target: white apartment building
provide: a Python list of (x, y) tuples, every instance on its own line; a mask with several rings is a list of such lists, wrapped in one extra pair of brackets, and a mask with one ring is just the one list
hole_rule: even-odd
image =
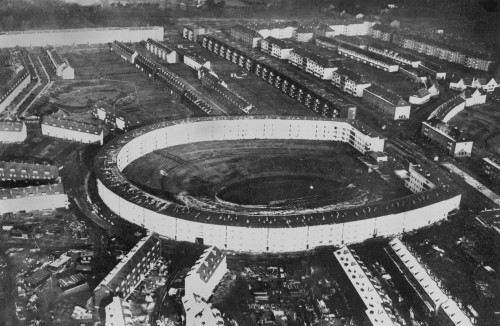
[(367, 21), (360, 22), (348, 21), (342, 22), (344, 21), (339, 21), (328, 26), (334, 31), (335, 35), (346, 35), (350, 36), (361, 35), (369, 35), (371, 28), (375, 23)]
[(297, 27), (291, 26), (285, 26), (287, 27), (266, 28), (257, 29), (257, 31), (263, 38), (272, 37), (278, 39), (288, 39), (293, 38), (295, 30), (297, 29)]
[(365, 78), (357, 73), (344, 68), (340, 68), (332, 73), (332, 84), (339, 88), (343, 91), (357, 97), (362, 97), (364, 89), (370, 86), (372, 84), (365, 80)]
[(211, 69), (211, 62), (205, 58), (204, 58), (200, 56), (195, 53), (189, 52), (183, 54), (183, 63), (192, 68), (193, 69), (198, 70), (202, 67), (204, 67), (208, 69)]
[(466, 104), (465, 102), (465, 107), (470, 107), (476, 105), (483, 104), (486, 102), (486, 98), (487, 96), (485, 92), (479, 89), (478, 89), (469, 88), (464, 91), (463, 95), (465, 98)]
[(183, 307), (186, 315), (186, 326), (224, 326), (224, 320), (221, 313), (218, 309), (212, 307), (211, 303), (208, 303), (196, 294), (190, 293), (192, 294), (186, 295), (182, 298)]
[(417, 91), (409, 96), (409, 102), (410, 104), (421, 105), (426, 103), (430, 100), (431, 94), (424, 88), (422, 88)]
[(24, 122), (0, 121), (0, 143), (6, 143), (23, 142), (27, 137), (27, 128)]
[(338, 47), (338, 53), (345, 56), (355, 60), (360, 61), (364, 63), (382, 70), (389, 72), (397, 72), (399, 68), (399, 65), (379, 55), (365, 50), (347, 46), (343, 45)]
[(152, 39), (148, 39), (146, 45), (147, 50), (164, 60), (168, 63), (178, 63), (179, 61), (179, 57), (177, 51), (177, 50), (172, 47), (159, 42)]
[(339, 69), (338, 68), (337, 65), (327, 58), (315, 55), (312, 55), (307, 58), (306, 68), (306, 72), (313, 74), (315, 76), (324, 80), (331, 80), (333, 77), (333, 72)]
[(42, 134), (48, 136), (83, 143), (92, 143), (99, 142), (102, 146), (104, 135), (104, 130), (100, 127), (92, 124), (48, 117), (45, 117), (41, 124)]
[(210, 298), (214, 290), (221, 280), (224, 275), (227, 271), (226, 255), (221, 250), (214, 246), (212, 246), (204, 251), (203, 253), (196, 263), (187, 274), (185, 278), (185, 289), (186, 297), (193, 294), (197, 295), (206, 301)]
[(334, 256), (361, 300), (365, 306), (365, 318), (374, 326), (401, 326), (392, 311), (392, 301), (386, 294), (381, 291), (381, 287), (377, 280), (375, 280), (369, 271), (359, 259), (359, 257), (352, 253), (347, 246), (343, 246), (342, 248), (334, 252)]
[(415, 165), (410, 163), (408, 171), (408, 179), (405, 180), (405, 187), (409, 189), (414, 193), (418, 193), (430, 190), (436, 188), (436, 184), (431, 180), (432, 176), (428, 171), (418, 165)]
[(132, 313), (131, 313), (129, 304), (118, 296), (114, 296), (112, 302), (108, 304), (105, 308), (105, 326), (133, 326), (134, 322), (132, 318)]
[(0, 214), (10, 213), (14, 212), (53, 209), (64, 207), (68, 208), (68, 199), (66, 195), (62, 184), (52, 184), (50, 185), (34, 186), (19, 188), (8, 188), (0, 189)]

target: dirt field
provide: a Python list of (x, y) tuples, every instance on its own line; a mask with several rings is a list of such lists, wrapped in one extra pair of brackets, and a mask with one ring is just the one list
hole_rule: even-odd
[(488, 101), (483, 105), (479, 105), (467, 108), (450, 120), (450, 124), (457, 127), (465, 132), (470, 133), (474, 142), (474, 147), (477, 149), (481, 149), (487, 151), (491, 155), (497, 156), (500, 155), (500, 102)]
[[(282, 141), (255, 140), (247, 141), (207, 142), (174, 147), (149, 154), (131, 163), (123, 172), (133, 182), (147, 190), (168, 198), (180, 194), (212, 200), (216, 197), (232, 203), (243, 205), (270, 205), (276, 207), (286, 206), (290, 202), (299, 202), (303, 207), (322, 206), (327, 204), (356, 205), (402, 196), (399, 187), (382, 182), (375, 174), (367, 174), (365, 168), (356, 158), (359, 154), (347, 145), (337, 143), (296, 140), (292, 141)], [(161, 170), (168, 175), (161, 177)]]

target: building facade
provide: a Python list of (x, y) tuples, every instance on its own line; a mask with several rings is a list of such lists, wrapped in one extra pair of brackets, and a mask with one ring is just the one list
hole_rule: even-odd
[(57, 166), (52, 165), (36, 164), (28, 163), (10, 162), (0, 161), (0, 180), (12, 180), (16, 181), (21, 180), (52, 180), (57, 179), (59, 175)]
[(50, 185), (46, 185), (17, 188), (8, 188), (0, 189), (0, 214), (20, 212), (21, 211), (29, 211), (51, 209), (61, 208), (63, 207), (68, 208), (68, 199), (66, 195), (62, 184), (52, 184)]
[(409, 102), (410, 104), (421, 105), (427, 103), (430, 99), (431, 95), (427, 90), (426, 88), (421, 88), (423, 89), (420, 89), (409, 96)]
[(249, 28), (238, 24), (230, 28), (230, 38), (236, 41), (244, 44), (253, 48), (258, 48), (259, 44), (262, 37), (259, 33), (254, 30)]
[(111, 124), (112, 126), (121, 130), (128, 131), (129, 129), (141, 124), (141, 121), (137, 118), (130, 115), (120, 110), (119, 110), (108, 104), (100, 102), (94, 105), (92, 109), (92, 113), (93, 117), (98, 119), (108, 124)]
[(45, 50), (50, 61), (57, 76), (63, 79), (67, 80), (67, 79), (71, 80), (75, 78), (74, 70), (69, 64), (68, 59), (63, 59), (57, 50), (52, 47), (50, 47)]
[(470, 107), (476, 105), (484, 104), (486, 101), (487, 94), (483, 91), (480, 89), (467, 88), (463, 93), (463, 97), (465, 98), (465, 107)]
[(115, 296), (109, 304), (105, 308), (105, 326), (133, 326), (134, 324), (130, 308), (129, 303), (117, 296)]
[(20, 122), (14, 121), (16, 122), (6, 121), (0, 121), (0, 143), (8, 143), (23, 142), (27, 137), (27, 128), (24, 122)]
[(378, 39), (389, 42), (392, 41), (392, 29), (390, 26), (381, 24), (376, 24), (371, 27), (370, 32), (370, 36), (371, 36)]
[(366, 64), (388, 72), (397, 72), (399, 69), (399, 65), (384, 57), (375, 53), (370, 52), (366, 50), (350, 47), (343, 45), (338, 47), (338, 53), (354, 60), (360, 61)]
[(152, 269), (161, 256), (161, 242), (157, 234), (151, 233), (139, 241), (131, 250), (95, 288), (93, 294), (95, 307), (100, 307), (105, 306), (112, 301), (113, 296), (118, 296), (124, 300), (132, 293), (142, 280), (146, 273)]
[(415, 165), (410, 163), (408, 171), (408, 177), (405, 181), (405, 187), (409, 189), (414, 193), (419, 193), (431, 190), (436, 188), (436, 182), (433, 177), (431, 173), (423, 167), (419, 165)]
[(499, 182), (500, 180), (500, 165), (496, 162), (493, 160), (489, 158), (483, 158), (481, 161), (481, 170), (483, 174), (484, 175), (492, 181), (495, 182)]
[(202, 36), (206, 34), (207, 30), (204, 27), (193, 24), (188, 24), (183, 26), (183, 30), (182, 34), (183, 38), (187, 39), (192, 42), (196, 42), (201, 39)]
[(290, 41), (279, 39), (272, 37), (267, 37), (261, 41), (261, 49), (262, 51), (270, 54), (278, 59), (287, 60), (290, 58), (290, 52), (294, 49), (294, 45)]
[(83, 143), (95, 143), (97, 142), (102, 145), (104, 136), (104, 131), (101, 127), (91, 124), (49, 117), (45, 117), (41, 123), (42, 134), (48, 136)]
[(427, 121), (423, 121), (422, 124), (421, 135), (430, 140), (438, 145), (450, 155), (457, 157), (470, 157), (472, 152), (473, 142), (470, 138), (459, 130), (435, 118)]
[(156, 55), (167, 62), (168, 63), (178, 63), (179, 61), (179, 56), (177, 50), (171, 46), (167, 45), (164, 44), (149, 38), (147, 41), (146, 46), (147, 50)]
[(341, 89), (341, 90), (357, 97), (362, 97), (364, 89), (372, 85), (370, 84), (364, 77), (354, 72), (344, 68), (340, 68), (332, 73), (332, 84)]
[(400, 96), (380, 87), (380, 86), (373, 84), (372, 85), (364, 89), (362, 98), (364, 102), (368, 103), (373, 107), (382, 112), (390, 116), (394, 120), (405, 120), (409, 119), (410, 115), (410, 111), (411, 107), (409, 103), (403, 100)]

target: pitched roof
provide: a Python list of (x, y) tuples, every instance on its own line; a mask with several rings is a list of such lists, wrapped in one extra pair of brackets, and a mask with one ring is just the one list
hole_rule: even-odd
[(231, 30), (234, 30), (238, 32), (248, 34), (255, 38), (262, 38), (262, 36), (256, 31), (248, 27), (238, 24), (231, 27)]
[(418, 90), (412, 94), (412, 96), (416, 96), (417, 97), (422, 98), (428, 95), (430, 95), (430, 93), (426, 90), (428, 89), (422, 88)]
[(45, 117), (42, 122), (42, 124), (75, 131), (94, 134), (98, 135), (103, 131), (102, 127), (95, 125), (87, 123), (74, 121), (70, 120), (60, 119), (49, 117)]
[(376, 24), (372, 26), (372, 30), (377, 30), (385, 33), (389, 33), (392, 32), (392, 28), (390, 26), (381, 24)]
[(33, 186), (18, 188), (0, 188), (0, 199), (8, 199), (21, 198), (35, 196), (51, 195), (60, 194), (64, 194), (64, 189), (62, 184), (51, 184), (49, 185)]
[(375, 84), (372, 84), (371, 86), (365, 89), (365, 93), (367, 91), (382, 98), (388, 102), (394, 105), (399, 106), (409, 106), (410, 104), (404, 100), (403, 100), (401, 96), (398, 95)]
[(323, 23), (321, 23), (317, 28), (318, 31), (329, 32), (333, 32), (334, 30), (330, 27), (327, 25)]
[(25, 126), (24, 122), (12, 121), (0, 121), (0, 131), (20, 132), (22, 131), (22, 130)]
[(197, 262), (193, 267), (192, 270), (196, 271), (202, 281), (203, 280), (206, 284), (214, 273), (214, 272), (222, 262), (225, 255), (221, 250), (214, 246), (206, 250)]
[(13, 170), (12, 172), (18, 175), (23, 173), (32, 175), (36, 174), (37, 175), (44, 176), (46, 175), (52, 178), (58, 178), (58, 170), (57, 166), (51, 165), (35, 164), (31, 163), (17, 162), (12, 162), (0, 161), (0, 171), (9, 171)]
[(363, 75), (359, 74), (344, 67), (340, 67), (335, 73), (345, 76), (349, 79), (353, 81), (358, 84), (367, 83), (369, 83), (368, 82)]

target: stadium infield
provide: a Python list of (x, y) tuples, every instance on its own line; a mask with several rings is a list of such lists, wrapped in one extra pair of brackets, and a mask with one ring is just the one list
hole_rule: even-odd
[(360, 154), (346, 144), (322, 141), (298, 140), (236, 140), (221, 142), (204, 142), (172, 147), (153, 152), (137, 159), (124, 169), (124, 175), (136, 185), (165, 199), (193, 197), (191, 204), (202, 204), (207, 200), (229, 205), (243, 205), (247, 211), (252, 205), (256, 211), (264, 206), (268, 209), (297, 208), (310, 208), (333, 205), (339, 208), (356, 206), (368, 203), (397, 198), (411, 193), (397, 185), (387, 183), (375, 173), (369, 174), (357, 158)]

